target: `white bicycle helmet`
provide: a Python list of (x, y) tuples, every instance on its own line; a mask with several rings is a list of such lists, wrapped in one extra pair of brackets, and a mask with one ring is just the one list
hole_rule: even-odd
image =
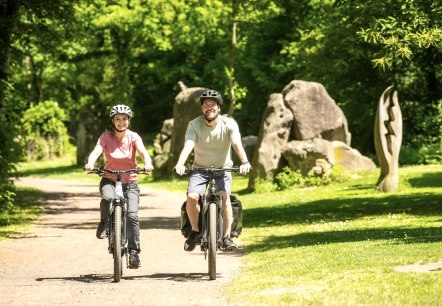
[(131, 119), (133, 116), (132, 110), (127, 106), (125, 105), (116, 105), (111, 108), (109, 115), (112, 118), (114, 115), (119, 114), (125, 114), (129, 116)]
[(215, 99), (217, 102), (218, 100), (219, 105), (221, 105), (223, 104), (223, 100), (221, 95), (218, 91), (209, 89), (207, 90), (205, 90), (201, 95), (199, 99), (201, 104), (203, 103), (205, 99), (210, 99), (208, 98)]

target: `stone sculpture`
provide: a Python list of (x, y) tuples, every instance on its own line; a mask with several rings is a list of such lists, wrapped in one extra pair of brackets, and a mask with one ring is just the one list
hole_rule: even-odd
[(380, 99), (377, 110), (374, 131), (374, 141), (376, 153), (379, 160), (381, 171), (380, 176), (376, 184), (377, 188), (384, 192), (391, 192), (396, 190), (399, 184), (398, 181), (399, 154), (402, 140), (402, 116), (397, 97), (397, 92), (392, 85), (385, 90)]

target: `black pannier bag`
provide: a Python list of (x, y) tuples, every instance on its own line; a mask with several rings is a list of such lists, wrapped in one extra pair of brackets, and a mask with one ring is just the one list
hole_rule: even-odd
[[(231, 234), (230, 232), (231, 237), (237, 237), (241, 234), (242, 230), (242, 211), (243, 213), (241, 201), (234, 195), (230, 195), (231, 204), (232, 204), (233, 217), (233, 221), (231, 229)], [(186, 210), (186, 202), (184, 202), (181, 207), (181, 229), (182, 235), (186, 238), (188, 237), (191, 231), (191, 225)], [(199, 219), (199, 227), (201, 230), (201, 219), (202, 221), (201, 213), (202, 209), (201, 208)], [(202, 208), (202, 203), (200, 198), (199, 204)]]

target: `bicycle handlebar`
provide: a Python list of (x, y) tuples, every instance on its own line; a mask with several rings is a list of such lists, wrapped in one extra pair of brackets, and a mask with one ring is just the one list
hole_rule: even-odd
[(219, 168), (207, 167), (189, 167), (191, 168), (186, 168), (185, 173), (199, 172), (214, 173), (218, 173), (227, 171), (228, 172), (239, 172), (240, 168), (238, 167)]
[(99, 168), (95, 167), (90, 171), (89, 170), (88, 174), (94, 173), (100, 175), (98, 176), (102, 176), (106, 173), (112, 174), (114, 175), (133, 174), (149, 174), (143, 170), (145, 169), (140, 168), (124, 170), (112, 170), (103, 168)]

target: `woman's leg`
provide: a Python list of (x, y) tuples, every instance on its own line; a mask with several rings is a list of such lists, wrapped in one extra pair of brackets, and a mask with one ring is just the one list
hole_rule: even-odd
[(129, 250), (135, 250), (138, 254), (140, 251), (140, 230), (138, 214), (139, 202), (139, 196), (140, 190), (137, 183), (132, 183), (127, 186), (129, 187), (127, 192), (129, 203), (128, 202), (127, 221), (128, 245)]

